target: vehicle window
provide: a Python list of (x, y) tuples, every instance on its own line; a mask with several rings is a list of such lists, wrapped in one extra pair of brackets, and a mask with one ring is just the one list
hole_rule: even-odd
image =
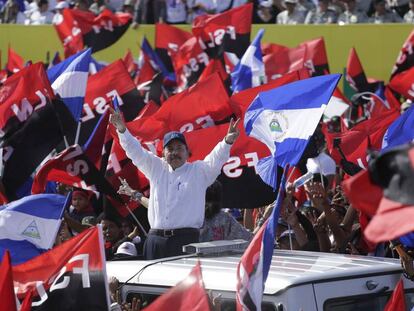
[(138, 293), (137, 293), (128, 293), (127, 297), (126, 298), (126, 302), (131, 303), (134, 297), (136, 297), (140, 302), (141, 300), (141, 308), (144, 308), (150, 305), (155, 299), (159, 297), (159, 295), (157, 294)]
[[(236, 301), (234, 300), (222, 299), (220, 302), (220, 308), (217, 308), (216, 306), (215, 310), (226, 311), (234, 311), (237, 309), (236, 306)], [(262, 311), (276, 311), (276, 308), (272, 303), (268, 302), (262, 302), (261, 307)]]
[[(376, 295), (367, 295), (347, 297), (342, 297), (340, 298), (327, 300), (324, 304), (323, 311), (364, 311), (368, 310), (373, 311), (383, 311), (385, 306), (387, 303), (391, 293), (383, 293)], [(414, 306), (414, 292), (405, 292), (406, 310), (411, 310)]]

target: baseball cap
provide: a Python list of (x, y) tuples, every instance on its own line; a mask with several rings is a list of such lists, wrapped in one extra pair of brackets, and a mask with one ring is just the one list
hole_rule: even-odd
[(314, 174), (318, 173), (326, 176), (329, 175), (335, 175), (336, 173), (336, 163), (331, 157), (324, 153), (320, 153), (317, 157), (313, 158), (308, 158), (306, 165), (308, 171), (313, 173)]
[(165, 134), (163, 140), (163, 148), (165, 148), (171, 141), (175, 139), (179, 140), (186, 145), (187, 145), (184, 135), (181, 132), (173, 131)]
[(133, 256), (137, 256), (137, 251), (135, 245), (131, 242), (125, 242), (121, 243), (116, 252), (115, 255), (122, 255)]
[(57, 3), (55, 7), (56, 11), (58, 9), (64, 9), (69, 7), (69, 4), (65, 1), (61, 1)]

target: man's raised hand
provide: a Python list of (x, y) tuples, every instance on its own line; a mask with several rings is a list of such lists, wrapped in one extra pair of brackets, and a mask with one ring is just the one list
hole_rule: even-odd
[(116, 111), (111, 107), (109, 107), (110, 113), (110, 121), (120, 133), (124, 133), (126, 129), (125, 123), (123, 119), (120, 111)]
[(121, 178), (122, 177), (118, 177), (121, 183), (121, 184), (117, 192), (119, 193), (117, 194), (122, 194), (130, 196), (134, 193), (134, 190), (131, 188), (126, 180)]
[(225, 142), (230, 145), (233, 144), (239, 135), (240, 133), (239, 129), (237, 127), (240, 121), (240, 118), (238, 118), (234, 123), (233, 118), (230, 120), (230, 124), (228, 130), (228, 131), (225, 137)]

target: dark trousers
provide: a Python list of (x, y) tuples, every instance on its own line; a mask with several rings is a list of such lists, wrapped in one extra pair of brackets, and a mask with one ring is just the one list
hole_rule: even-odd
[(144, 258), (148, 260), (156, 259), (175, 256), (183, 255), (182, 246), (193, 243), (199, 242), (199, 231), (195, 229), (180, 233), (178, 233), (171, 236), (165, 236), (164, 234), (156, 233), (151, 229), (145, 241), (144, 248)]

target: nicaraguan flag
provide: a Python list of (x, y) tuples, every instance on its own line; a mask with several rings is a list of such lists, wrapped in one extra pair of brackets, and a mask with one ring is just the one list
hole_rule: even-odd
[(71, 112), (77, 122), (80, 119), (83, 107), (87, 84), (89, 65), (91, 61), (91, 49), (88, 49), (71, 56), (55, 66), (48, 69), (47, 74), (52, 87), (57, 95), (58, 93), (65, 104)]
[(237, 290), (236, 294), (237, 304), (237, 310), (261, 310), (261, 305), (264, 288), (268, 275), (273, 255), (275, 237), (281, 206), (283, 201), (287, 170), (285, 170), (281, 180), (278, 196), (274, 207), (270, 216), (255, 235), (253, 239), (244, 253), (237, 267)]
[(0, 206), (0, 259), (8, 248), (11, 255), (13, 265), (24, 262), (34, 257), (51, 248), (55, 241), (56, 235), (60, 226), (62, 216), (65, 205), (65, 196), (54, 194), (39, 194), (25, 197), (21, 199), (2, 206)]
[(266, 82), (265, 69), (264, 64), (262, 58), (262, 53), (260, 45), (264, 33), (264, 29), (260, 29), (257, 34), (253, 41), (247, 49), (240, 61), (236, 66), (231, 74), (232, 87), (233, 93), (236, 93), (246, 89), (261, 85)]
[(410, 142), (414, 140), (414, 106), (412, 106), (392, 123), (387, 130), (384, 135), (382, 145), (382, 152), (396, 146), (402, 145)]
[(296, 165), (300, 159), (305, 149), (319, 122), (341, 76), (340, 74), (332, 74), (296, 81), (268, 91), (259, 93), (250, 105), (245, 114), (244, 123), (246, 134), (255, 138), (267, 145), (272, 155), (261, 159), (257, 166), (257, 170), (264, 182), (276, 189), (277, 178), (275, 173), (278, 165), (284, 167), (288, 164)]

